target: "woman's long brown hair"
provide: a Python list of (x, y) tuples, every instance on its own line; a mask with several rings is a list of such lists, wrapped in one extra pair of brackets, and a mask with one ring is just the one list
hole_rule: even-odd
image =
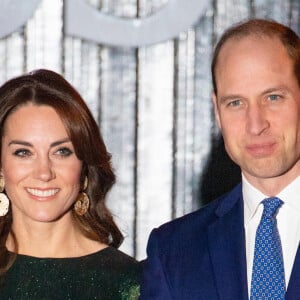
[[(90, 200), (90, 206), (87, 213), (82, 216), (78, 216), (73, 210), (73, 216), (76, 223), (85, 236), (91, 239), (96, 240), (114, 247), (118, 247), (124, 239), (122, 235), (105, 203), (105, 196), (115, 182), (115, 176), (111, 164), (111, 157), (107, 150), (97, 124), (86, 104), (76, 89), (60, 75), (52, 71), (41, 69), (12, 79), (3, 84), (0, 88), (0, 148), (1, 150), (4, 125), (8, 116), (20, 107), (30, 103), (37, 105), (46, 105), (52, 107), (60, 117), (73, 144), (77, 156), (83, 163), (81, 178), (82, 184), (86, 176), (88, 180), (88, 186), (86, 192)], [(18, 252), (18, 244), (11, 227), (13, 220), (11, 211), (5, 216), (0, 218), (0, 275), (6, 272), (12, 264), (16, 255), (8, 251), (6, 247), (6, 241), (9, 234), (13, 237), (15, 249), (14, 253)]]

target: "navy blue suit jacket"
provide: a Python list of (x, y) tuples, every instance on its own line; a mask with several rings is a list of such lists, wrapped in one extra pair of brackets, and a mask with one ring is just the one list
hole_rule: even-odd
[[(144, 263), (144, 268), (141, 289), (141, 300), (155, 299), (160, 300), (176, 299), (187, 300), (218, 300), (244, 300), (248, 299), (245, 245), (245, 240), (242, 191), (241, 183), (228, 194), (216, 200), (205, 207), (193, 213), (189, 214), (165, 224), (158, 228), (153, 230), (150, 236), (147, 248), (148, 257)], [(298, 250), (286, 296), (286, 300), (295, 300), (300, 299), (300, 252), (298, 248)]]

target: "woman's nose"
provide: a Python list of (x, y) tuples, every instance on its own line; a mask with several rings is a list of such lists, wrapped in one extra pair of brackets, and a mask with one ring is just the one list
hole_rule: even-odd
[(42, 181), (49, 181), (55, 177), (55, 175), (53, 167), (51, 160), (47, 157), (43, 157), (45, 158), (38, 158), (34, 169), (34, 174), (36, 178)]

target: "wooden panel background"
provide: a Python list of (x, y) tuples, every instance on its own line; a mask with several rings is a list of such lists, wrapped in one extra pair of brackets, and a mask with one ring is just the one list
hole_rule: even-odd
[[(117, 174), (117, 183), (109, 195), (108, 203), (126, 237), (125, 242), (121, 247), (123, 251), (140, 259), (144, 258), (147, 239), (151, 229), (167, 221), (196, 209), (204, 203), (203, 181), (210, 182), (204, 175), (208, 162), (216, 161), (220, 157), (210, 157), (218, 133), (213, 120), (211, 100), (210, 65), (211, 54), (215, 41), (226, 27), (244, 18), (256, 16), (272, 18), (288, 25), (300, 33), (300, 4), (298, 0), (210, 0), (208, 9), (195, 26), (179, 34), (177, 38), (159, 44), (137, 48), (113, 47), (93, 43), (65, 35), (64, 30), (64, 0), (42, 0), (31, 19), (19, 30), (0, 40), (0, 83), (13, 76), (38, 68), (48, 68), (61, 73), (79, 90), (87, 102), (98, 122), (109, 150), (113, 157), (113, 164)], [(169, 0), (85, 0), (91, 5), (107, 14), (127, 18), (148, 16), (162, 8)], [(207, 184), (212, 193), (219, 188)], [(223, 178), (218, 180), (222, 184)]]

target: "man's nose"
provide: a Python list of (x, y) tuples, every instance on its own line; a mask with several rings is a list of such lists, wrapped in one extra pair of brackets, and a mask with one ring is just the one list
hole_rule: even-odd
[(257, 104), (253, 105), (249, 105), (246, 116), (247, 119), (246, 128), (248, 132), (249, 133), (253, 135), (259, 135), (263, 132), (268, 128), (270, 124), (267, 118), (267, 115), (263, 107)]

